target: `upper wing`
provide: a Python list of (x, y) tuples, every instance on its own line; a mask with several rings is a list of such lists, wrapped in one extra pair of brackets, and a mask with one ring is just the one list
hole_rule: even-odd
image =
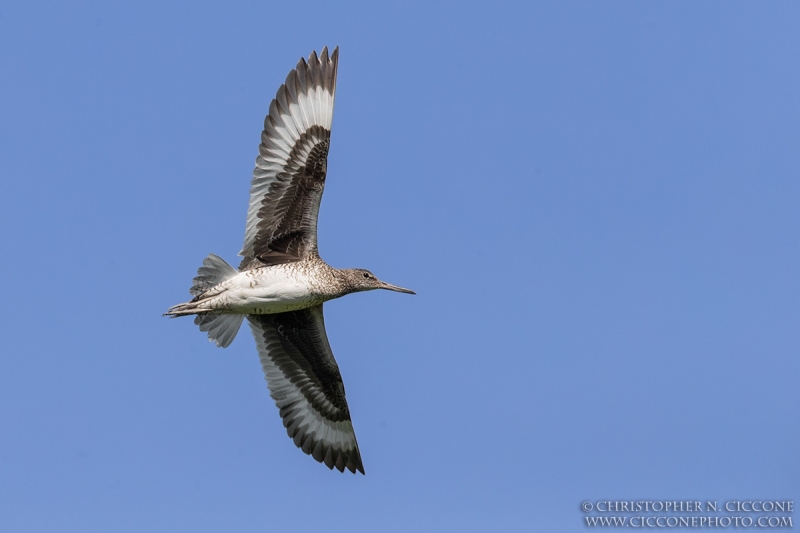
[(301, 260), (317, 253), (317, 216), (324, 187), (334, 102), (338, 57), (338, 46), (329, 58), (327, 48), (323, 49), (319, 59), (313, 51), (307, 62), (302, 58), (280, 87), (266, 117), (251, 187), (244, 243), (240, 255), (244, 256), (240, 270), (263, 264), (276, 264)]
[(347, 467), (351, 472), (364, 471), (345, 396), (343, 383), (325, 332), (322, 305), (307, 309), (268, 315), (247, 315), (249, 320), (270, 392), (278, 407), (289, 436), (298, 447), (318, 461), (342, 471)]

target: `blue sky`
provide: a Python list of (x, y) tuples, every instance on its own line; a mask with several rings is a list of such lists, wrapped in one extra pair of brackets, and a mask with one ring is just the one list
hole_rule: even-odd
[[(0, 5), (0, 235), (4, 340), (0, 368), (0, 530), (25, 532), (78, 531), (584, 531), (580, 502), (609, 499), (798, 499), (800, 480), (798, 403), (800, 292), (800, 43), (796, 2), (580, 2), (394, 3), (10, 2)], [(369, 268), (384, 280), (417, 290), (415, 298), (382, 291), (351, 296), (325, 305), (328, 334), (341, 369), (367, 476), (332, 473), (294, 448), (269, 397), (251, 336), (245, 328), (228, 350), (214, 348), (190, 321), (161, 318), (166, 307), (185, 300), (196, 269), (211, 251), (233, 262), (242, 243), (247, 196), (262, 123), (276, 89), (299, 58), (325, 45), (341, 47), (337, 98), (319, 238), (321, 255), (333, 266)]]

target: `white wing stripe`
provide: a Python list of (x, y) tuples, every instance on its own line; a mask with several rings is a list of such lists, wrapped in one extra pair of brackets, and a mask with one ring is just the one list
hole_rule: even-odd
[(300, 137), (299, 135), (294, 136), (289, 132), (278, 107), (277, 100), (273, 100), (270, 106), (270, 112), (269, 119), (274, 131), (280, 135), (280, 138), (283, 142), (282, 146), (288, 148), (287, 155), (290, 153), (292, 147)]
[(280, 114), (280, 118), (291, 137), (295, 141), (300, 138), (301, 132), (299, 132), (295, 122), (291, 115), (291, 106), (290, 102), (287, 98), (287, 92), (284, 84), (279, 90), (277, 96), (277, 108)]

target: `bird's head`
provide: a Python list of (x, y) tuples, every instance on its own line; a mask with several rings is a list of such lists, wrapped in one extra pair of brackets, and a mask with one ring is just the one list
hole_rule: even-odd
[(353, 292), (358, 292), (378, 289), (382, 289), (411, 294), (416, 294), (414, 291), (387, 283), (380, 280), (373, 274), (369, 271), (364, 269), (345, 269), (340, 271), (343, 273), (348, 287)]

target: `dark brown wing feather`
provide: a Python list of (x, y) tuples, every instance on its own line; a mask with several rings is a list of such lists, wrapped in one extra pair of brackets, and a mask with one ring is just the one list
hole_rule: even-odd
[(326, 177), (338, 58), (338, 47), (330, 57), (325, 48), (318, 59), (313, 51), (307, 62), (301, 59), (296, 68), (290, 72), (271, 104), (269, 114), (266, 118), (253, 177), (244, 244), (240, 255), (244, 256), (240, 270), (266, 265), (298, 261), (317, 255), (317, 218)]

